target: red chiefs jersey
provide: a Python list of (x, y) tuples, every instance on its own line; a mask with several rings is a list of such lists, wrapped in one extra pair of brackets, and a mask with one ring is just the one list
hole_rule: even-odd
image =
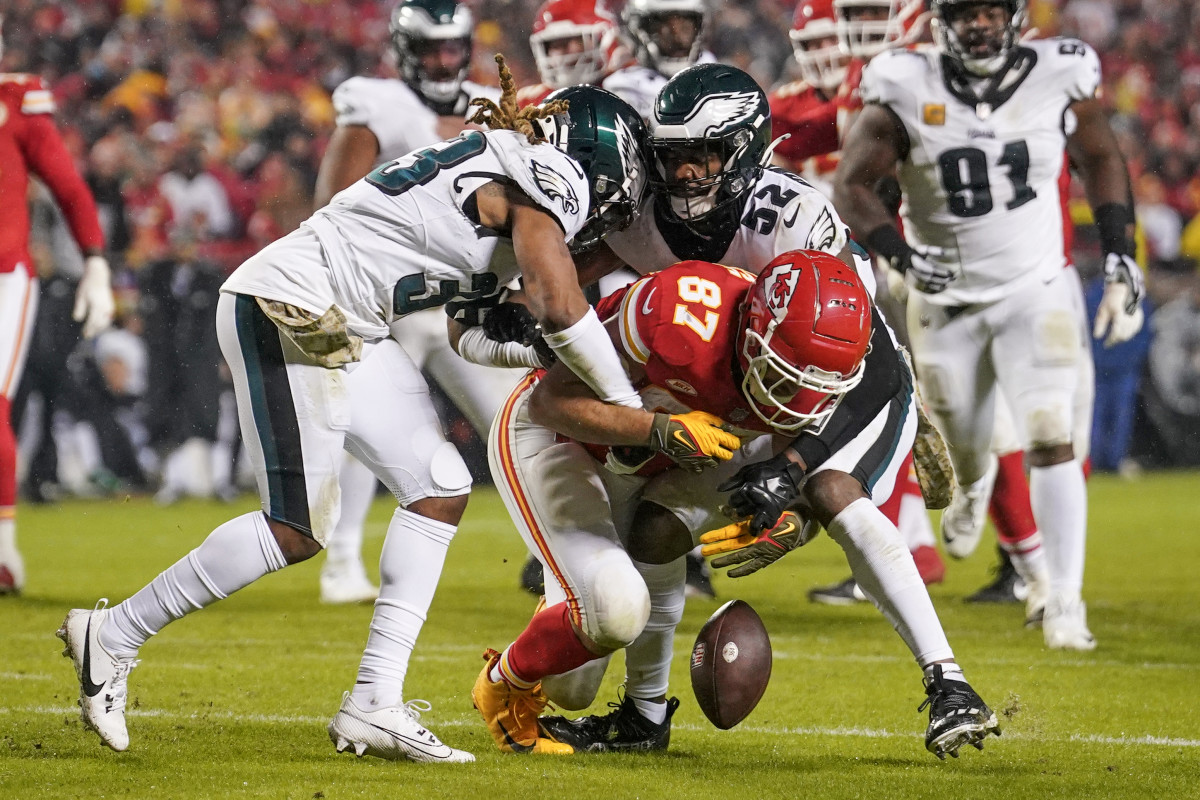
[(836, 154), (840, 147), (837, 119), (838, 109), (836, 102), (825, 98), (818, 89), (799, 80), (782, 86), (771, 93), (769, 100), (772, 119), (772, 135), (776, 137), (786, 134), (790, 135), (777, 146), (775, 153), (788, 161), (795, 172), (805, 173), (808, 159), (821, 159), (827, 163), (814, 166), (820, 174), (831, 173), (837, 164)]
[(86, 185), (76, 170), (52, 118), (54, 103), (51, 94), (36, 76), (21, 74), (2, 74), (0, 78), (0, 220), (0, 273), (11, 272), (21, 264), (33, 274), (33, 268), (28, 252), (29, 219), (26, 195), (30, 173), (36, 175), (47, 185), (60, 207), (77, 242), (83, 250), (103, 248), (103, 238), (94, 201)]
[(523, 107), (540, 104), (547, 96), (555, 90), (550, 86), (540, 82), (539, 84), (522, 87), (517, 91), (517, 99), (518, 107)]

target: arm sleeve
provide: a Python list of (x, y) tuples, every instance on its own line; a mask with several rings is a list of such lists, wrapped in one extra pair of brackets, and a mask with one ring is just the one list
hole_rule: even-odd
[(21, 144), (23, 153), (31, 171), (46, 184), (60, 207), (76, 241), (83, 251), (104, 249), (104, 241), (94, 200), (86, 184), (74, 167), (72, 156), (67, 150), (51, 117), (43, 112), (27, 117)]

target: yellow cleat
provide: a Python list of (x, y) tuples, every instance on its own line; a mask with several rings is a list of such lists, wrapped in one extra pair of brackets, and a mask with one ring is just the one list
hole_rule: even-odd
[(500, 660), (500, 654), (490, 649), (483, 654), (487, 662), (478, 677), (472, 691), (473, 706), (480, 712), (500, 750), (504, 752), (567, 755), (575, 752), (571, 746), (538, 736), (537, 717), (548, 703), (539, 683), (529, 690), (516, 689), (505, 681), (491, 682), (489, 675), (491, 668)]

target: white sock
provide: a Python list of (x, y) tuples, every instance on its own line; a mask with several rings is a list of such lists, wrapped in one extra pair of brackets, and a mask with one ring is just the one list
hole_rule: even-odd
[(849, 505), (831, 521), (828, 530), (830, 536), (845, 552), (854, 577), (860, 587), (893, 626), (920, 664), (952, 659), (953, 655), (931, 600), (910, 553), (897, 530), (868, 498), (860, 498)]
[(635, 567), (645, 582), (649, 591), (651, 607), (648, 621), (642, 633), (626, 650), (626, 693), (633, 699), (657, 698), (666, 694), (669, 684), (669, 674), (675, 628), (681, 620), (685, 601), (686, 560), (683, 556), (667, 564), (659, 565), (633, 561)]
[(365, 710), (399, 705), (403, 697), (403, 685), (412, 651), (433, 598), (444, 563), (448, 546), (457, 528), (398, 508), (389, 525), (380, 560), (380, 595), (376, 601), (368, 638), (352, 694), (358, 706)]
[(922, 546), (936, 547), (936, 541), (932, 525), (923, 498), (920, 494), (906, 494), (901, 499), (900, 504), (898, 528), (909, 551), (913, 551)]
[(287, 565), (262, 512), (256, 510), (233, 519), (216, 528), (201, 544), (128, 599), (112, 608), (106, 625), (100, 631), (101, 644), (116, 657), (132, 658), (146, 641), (169, 623), (224, 598), (258, 579)]
[(1046, 551), (1043, 545), (1043, 538), (1040, 531), (1035, 531), (1032, 535), (1015, 543), (1000, 542), (1000, 546), (1008, 555), (1017, 573), (1026, 584), (1037, 582), (1043, 582), (1048, 584), (1049, 579), (1047, 570)]
[(667, 704), (665, 701), (653, 700), (649, 700), (633, 697), (631, 700), (640, 715), (656, 725), (661, 725), (666, 718), (667, 708)]
[(14, 508), (0, 509), (0, 551), (15, 550), (16, 545), (15, 532), (15, 509)]
[(361, 560), (363, 529), (367, 515), (374, 498), (377, 479), (368, 467), (346, 453), (338, 478), (341, 495), (341, 514), (326, 543), (327, 561), (357, 562)]
[(1052, 595), (1062, 596), (1069, 600), (1078, 600), (1082, 590), (1086, 541), (1087, 509), (1086, 485), (1080, 465), (1075, 460), (1046, 467), (1033, 467), (1030, 472), (1030, 489), (1031, 505), (1035, 520), (1044, 537), (1044, 547)]

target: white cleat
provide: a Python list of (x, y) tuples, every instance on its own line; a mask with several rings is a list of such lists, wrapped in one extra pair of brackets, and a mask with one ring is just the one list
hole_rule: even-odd
[(407, 760), (432, 763), (463, 763), (474, 762), (475, 758), (471, 753), (447, 746), (419, 722), (421, 712), (430, 710), (430, 704), (422, 700), (411, 700), (402, 705), (367, 711), (360, 709), (347, 691), (339, 710), (327, 728), (331, 740), (339, 753), (351, 750), (359, 757), (369, 755), (389, 760)]
[(1050, 593), (1048, 576), (1042, 576), (1021, 584), (1025, 587), (1025, 608), (1026, 612), (1025, 627), (1030, 628), (1042, 627), (1046, 607)]
[(1070, 599), (1060, 596), (1054, 596), (1046, 603), (1043, 621), (1043, 633), (1046, 646), (1052, 649), (1083, 651), (1095, 650), (1096, 641), (1086, 624), (1086, 604), (1080, 599)]
[(320, 574), (320, 599), (323, 604), (353, 604), (373, 602), (378, 597), (379, 588), (371, 583), (366, 575), (365, 568), (361, 561), (356, 559), (346, 560), (327, 559)]
[(978, 546), (985, 523), (992, 490), (998, 470), (998, 461), (993, 455), (988, 469), (980, 479), (969, 486), (957, 485), (950, 504), (943, 513), (941, 520), (941, 535), (947, 553), (955, 559), (968, 558)]
[(110, 654), (99, 641), (99, 632), (108, 617), (107, 599), (100, 599), (94, 610), (80, 609), (71, 610), (56, 634), (66, 645), (63, 655), (72, 659), (80, 685), (79, 705), (84, 726), (98, 734), (103, 744), (117, 751), (127, 750), (129, 743), (124, 713), (127, 697), (127, 682), (129, 671), (140, 662), (132, 658), (118, 658)]
[(25, 575), (23, 560), (15, 545), (0, 546), (0, 595), (19, 595), (24, 587)]

